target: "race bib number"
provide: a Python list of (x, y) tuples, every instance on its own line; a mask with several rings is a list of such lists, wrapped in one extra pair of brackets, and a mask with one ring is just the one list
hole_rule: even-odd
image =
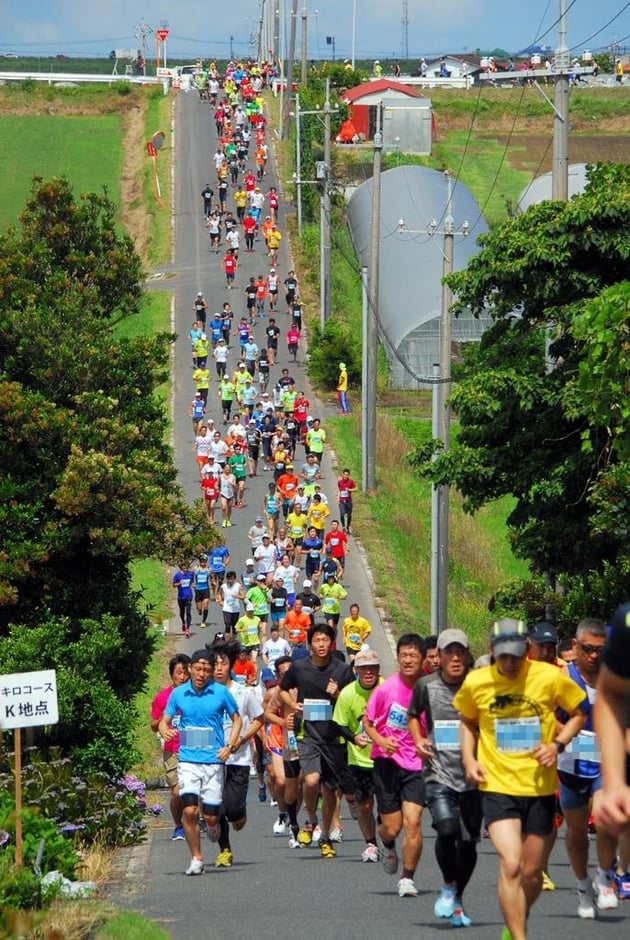
[(397, 703), (393, 703), (390, 708), (386, 724), (390, 728), (394, 730), (403, 731), (407, 731), (407, 709)]
[(566, 752), (571, 753), (574, 758), (580, 760), (586, 760), (598, 763), (601, 763), (601, 748), (599, 740), (594, 732), (586, 731), (581, 731), (578, 735), (573, 738), (566, 748)]
[(303, 705), (303, 716), (304, 720), (313, 722), (318, 721), (330, 721), (332, 718), (332, 706), (330, 702), (326, 700), (316, 699), (305, 699)]
[(359, 644), (361, 639), (360, 635), (356, 633), (350, 633), (348, 636), (348, 641), (351, 643), (355, 644)]
[(438, 720), (434, 722), (433, 733), (433, 740), (435, 748), (439, 751), (448, 750), (460, 750), (459, 733), (459, 722), (456, 718), (451, 720)]
[(200, 728), (191, 726), (180, 730), (180, 748), (199, 749), (213, 749), (216, 745), (216, 735), (214, 729), (210, 728)]
[(541, 745), (541, 732), (540, 721), (536, 716), (527, 718), (503, 719), (495, 719), (495, 738), (497, 750), (501, 752), (529, 752)]

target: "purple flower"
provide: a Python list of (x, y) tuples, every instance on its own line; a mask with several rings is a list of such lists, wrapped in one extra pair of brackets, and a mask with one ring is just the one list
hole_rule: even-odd
[(148, 808), (150, 813), (154, 815), (160, 815), (163, 811), (163, 805), (155, 803)]

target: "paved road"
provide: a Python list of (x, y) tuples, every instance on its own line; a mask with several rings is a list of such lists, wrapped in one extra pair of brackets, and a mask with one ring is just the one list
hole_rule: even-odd
[[(141, 912), (162, 924), (173, 937), (201, 940), (226, 932), (235, 940), (247, 937), (268, 940), (288, 932), (293, 940), (310, 940), (319, 933), (327, 937), (416, 939), (420, 930), (424, 940), (442, 937), (451, 926), (432, 917), (435, 892), (440, 883), (430, 827), (425, 823), (425, 849), (416, 880), (421, 892), (417, 899), (398, 899), (395, 879), (386, 875), (380, 865), (365, 865), (358, 861), (362, 848), (356, 823), (345, 818), (345, 839), (335, 860), (321, 860), (317, 849), (289, 850), (286, 839), (271, 835), (277, 812), (268, 804), (258, 804), (255, 780), (251, 786), (248, 826), (231, 838), (236, 862), (231, 870), (212, 869), (217, 847), (207, 845), (208, 872), (202, 877), (186, 878), (183, 873), (189, 859), (185, 843), (171, 843), (171, 825), (167, 817), (152, 831), (147, 844), (119, 854), (120, 870), (110, 895), (116, 903)], [(237, 289), (227, 293), (217, 257), (210, 256), (202, 219), (200, 194), (202, 186), (213, 179), (210, 160), (217, 144), (207, 108), (192, 95), (178, 97), (176, 115), (176, 260), (172, 267), (176, 329), (181, 334), (175, 350), (174, 393), (174, 437), (182, 484), (191, 498), (198, 494), (197, 469), (191, 453), (192, 439), (186, 408), (193, 393), (187, 332), (190, 326), (192, 301), (198, 289), (203, 291), (213, 310), (229, 297), (238, 317), (244, 309), (242, 290), (250, 274), (267, 273), (268, 263), (259, 246), (254, 256), (242, 255), (243, 263), (237, 278)], [(543, 895), (532, 916), (530, 936), (539, 940), (553, 940), (570, 935), (576, 940), (596, 935), (617, 940), (628, 938), (630, 905), (604, 917), (598, 925), (576, 919), (573, 883), (562, 844), (555, 852), (551, 871), (559, 887), (555, 893)], [(483, 939), (500, 937), (501, 921), (496, 900), (496, 861), (488, 839), (480, 844), (480, 859), (465, 903), (475, 925), (470, 934)], [(386, 674), (393, 669), (390, 645), (380, 626), (370, 593), (368, 576), (357, 541), (353, 539), (347, 578), (349, 593), (376, 627), (373, 645), (380, 651)], [(262, 474), (248, 486), (245, 510), (239, 511), (227, 539), (238, 572), (250, 553), (245, 533), (261, 503), (266, 474)], [(177, 647), (189, 652), (203, 644), (214, 631), (197, 629), (191, 640), (180, 639)], [(323, 490), (333, 496), (335, 476), (328, 460)], [(284, 239), (279, 272), (284, 276), (290, 266)], [(299, 384), (306, 379), (302, 365), (291, 369)], [(211, 612), (212, 625), (217, 629), (222, 619), (215, 606)], [(286, 364), (286, 346), (281, 343), (280, 365)], [(319, 413), (325, 416), (333, 410), (318, 403)], [(282, 313), (277, 317), (282, 328), (289, 319)]]

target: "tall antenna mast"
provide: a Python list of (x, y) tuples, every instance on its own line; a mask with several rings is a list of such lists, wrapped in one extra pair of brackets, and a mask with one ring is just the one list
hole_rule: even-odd
[(140, 25), (136, 26), (134, 30), (134, 35), (141, 45), (143, 56), (146, 62), (148, 55), (148, 36), (153, 33), (153, 28), (150, 26), (143, 20)]
[(401, 20), (402, 28), (401, 57), (404, 61), (409, 59), (408, 43), (409, 18), (408, 13), (408, 0), (402, 0), (402, 16)]

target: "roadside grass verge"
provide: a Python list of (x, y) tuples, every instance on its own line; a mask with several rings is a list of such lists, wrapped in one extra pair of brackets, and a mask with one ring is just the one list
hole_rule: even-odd
[[(430, 422), (405, 419), (393, 419), (380, 413), (377, 418), (377, 488), (374, 494), (356, 494), (353, 531), (365, 548), (374, 577), (376, 599), (396, 635), (411, 629), (426, 635), (430, 632), (431, 487), (418, 477), (407, 463), (415, 442), (432, 437)], [(504, 520), (511, 506), (510, 500), (501, 500), (472, 517), (462, 511), (461, 497), (451, 489), (449, 521), (449, 590), (448, 623), (466, 630), (477, 654), (486, 651), (488, 627), (491, 618), (487, 604), (496, 589), (506, 579), (527, 576), (527, 566), (511, 554)], [(361, 479), (360, 416), (355, 413), (349, 418), (327, 418), (326, 424), (338, 461), (338, 470), (348, 465), (354, 478)]]

